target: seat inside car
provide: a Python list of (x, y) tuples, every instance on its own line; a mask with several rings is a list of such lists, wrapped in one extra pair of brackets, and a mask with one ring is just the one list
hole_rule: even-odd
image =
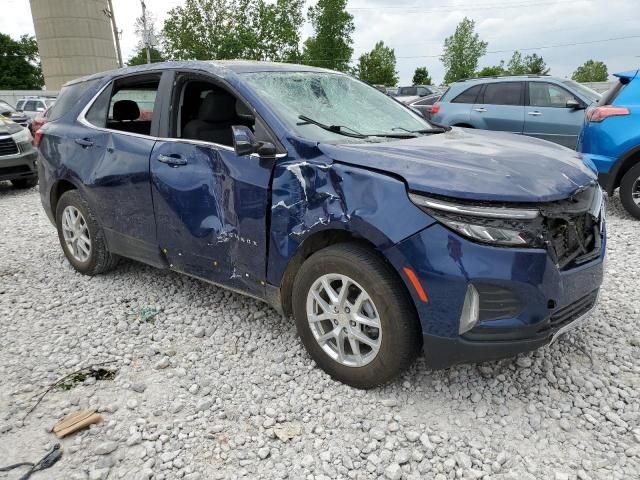
[(113, 104), (113, 119), (108, 122), (108, 128), (116, 130), (134, 133), (144, 134), (148, 135), (150, 133), (151, 121), (137, 121), (140, 117), (141, 113), (138, 104), (132, 100), (119, 100)]
[(230, 94), (221, 90), (213, 90), (206, 94), (199, 108), (197, 118), (190, 121), (185, 125), (182, 137), (192, 139), (227, 145), (232, 145), (233, 143), (231, 127), (237, 123), (238, 118), (236, 114), (236, 99)]

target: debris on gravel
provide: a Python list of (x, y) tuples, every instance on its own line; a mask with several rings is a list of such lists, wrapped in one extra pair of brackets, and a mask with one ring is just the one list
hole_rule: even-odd
[[(640, 244), (636, 236), (640, 225), (624, 212), (617, 196), (609, 203), (607, 272), (598, 307), (587, 323), (555, 344), (516, 358), (431, 372), (420, 358), (399, 380), (373, 391), (360, 391), (335, 382), (314, 365), (299, 343), (293, 322), (259, 302), (177, 274), (123, 260), (114, 272), (91, 278), (76, 273), (63, 257), (55, 231), (41, 209), (37, 190), (15, 191), (0, 181), (0, 345), (0, 463), (8, 464), (41, 457), (57, 441), (50, 429), (67, 415), (78, 410), (95, 409), (105, 420), (62, 439), (64, 458), (46, 472), (50, 478), (191, 480), (220, 479), (483, 479), (589, 479), (624, 480), (640, 477), (640, 302)], [(53, 389), (25, 420), (21, 420), (39, 393), (62, 376), (80, 368), (109, 360), (118, 373), (110, 382), (83, 379), (69, 390)]]

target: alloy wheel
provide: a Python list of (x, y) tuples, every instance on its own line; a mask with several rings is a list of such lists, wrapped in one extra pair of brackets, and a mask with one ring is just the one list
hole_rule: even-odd
[(380, 348), (382, 337), (381, 321), (375, 305), (369, 294), (357, 282), (345, 275), (337, 274), (325, 274), (318, 278), (313, 284), (308, 293), (306, 305), (307, 317), (312, 334), (324, 352), (337, 362), (345, 366), (358, 367), (366, 365), (375, 359)]
[(640, 206), (640, 177), (635, 180), (631, 192), (633, 201), (639, 208)]
[(62, 229), (65, 242), (69, 253), (76, 261), (84, 263), (90, 258), (92, 246), (90, 233), (85, 219), (80, 211), (76, 207), (69, 205), (64, 210), (62, 214)]

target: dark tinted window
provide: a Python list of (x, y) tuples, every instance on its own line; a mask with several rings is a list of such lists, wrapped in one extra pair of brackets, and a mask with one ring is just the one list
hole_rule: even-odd
[(66, 86), (62, 88), (54, 106), (52, 108), (49, 117), (50, 121), (55, 121), (65, 115), (68, 111), (72, 109), (85, 93), (92, 87), (97, 84), (99, 80), (96, 79)]
[(468, 89), (453, 99), (451, 103), (474, 104), (483, 85), (477, 85)]
[(398, 96), (416, 96), (418, 95), (418, 91), (417, 87), (413, 86), (409, 87), (400, 87), (398, 90)]
[(498, 83), (487, 83), (483, 96), (483, 101), (478, 103), (497, 105), (506, 105), (515, 106), (522, 105), (522, 82), (502, 82)]
[(21, 111), (23, 110), (23, 106), (25, 102), (24, 100), (21, 100), (17, 102), (16, 107), (17, 110)]
[(36, 111), (39, 102), (38, 102), (31, 100), (32, 101), (27, 101), (24, 106), (23, 109), (28, 112)]
[(615, 83), (614, 86), (605, 93), (603, 95), (598, 103), (601, 105), (612, 105), (615, 100), (619, 95), (628, 83), (628, 80), (623, 81), (622, 79)]

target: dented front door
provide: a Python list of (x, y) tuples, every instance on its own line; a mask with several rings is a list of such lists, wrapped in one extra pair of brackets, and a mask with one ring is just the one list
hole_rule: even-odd
[(272, 165), (253, 156), (236, 156), (233, 149), (222, 146), (184, 140), (158, 141), (151, 156), (152, 191), (157, 229), (158, 242), (173, 269), (256, 295), (262, 295), (265, 276), (267, 232), (266, 218), (269, 205), (269, 187)]

